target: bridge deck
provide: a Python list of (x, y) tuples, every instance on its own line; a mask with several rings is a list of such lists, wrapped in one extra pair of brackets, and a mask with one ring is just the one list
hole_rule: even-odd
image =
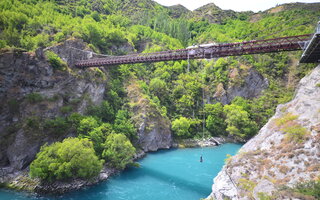
[(294, 51), (302, 49), (300, 44), (305, 42), (310, 39), (311, 35), (307, 34), (305, 35), (301, 35), (277, 38), (261, 40), (257, 40), (233, 43), (215, 44), (209, 46), (201, 47), (201, 44), (199, 47), (175, 50), (165, 51), (152, 53), (138, 54), (133, 54), (122, 56), (112, 56), (105, 58), (99, 58), (87, 60), (81, 60), (76, 63), (76, 67), (84, 68), (89, 67), (109, 66), (113, 65), (138, 63), (155, 62), (175, 60), (202, 59), (207, 58), (207, 59), (220, 57), (233, 56), (237, 56), (251, 54), (269, 53), (273, 52), (288, 51)]

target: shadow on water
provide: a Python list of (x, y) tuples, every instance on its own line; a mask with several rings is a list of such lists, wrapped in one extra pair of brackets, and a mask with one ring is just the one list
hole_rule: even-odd
[(205, 194), (211, 191), (210, 185), (208, 188), (198, 183), (187, 179), (189, 177), (186, 177), (186, 179), (182, 179), (182, 178), (161, 172), (147, 167), (143, 167), (144, 176), (145, 175), (149, 176), (151, 177), (176, 186), (187, 190), (191, 190), (195, 191), (200, 194)]
[(147, 156), (149, 153), (150, 155), (155, 154), (162, 154), (160, 155), (169, 154), (171, 153), (180, 150), (177, 148), (173, 148), (169, 149), (161, 149), (154, 152), (148, 152)]

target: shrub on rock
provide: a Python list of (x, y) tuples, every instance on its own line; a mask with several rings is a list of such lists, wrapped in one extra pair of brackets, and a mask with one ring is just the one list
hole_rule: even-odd
[(132, 159), (135, 153), (135, 149), (128, 138), (125, 135), (121, 134), (113, 134), (115, 133), (111, 134), (107, 137), (105, 142), (104, 145), (105, 148), (102, 154), (102, 155), (108, 164), (112, 167), (114, 167), (118, 169), (124, 169), (128, 164), (132, 162)]

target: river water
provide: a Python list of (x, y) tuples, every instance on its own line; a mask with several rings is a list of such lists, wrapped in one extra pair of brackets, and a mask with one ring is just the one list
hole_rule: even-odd
[[(54, 199), (65, 200), (198, 200), (209, 195), (211, 191), (212, 180), (222, 168), (226, 154), (234, 155), (242, 145), (239, 144), (225, 144), (217, 147), (197, 148), (162, 150), (154, 153), (150, 153), (144, 158), (139, 161), (141, 168), (130, 168), (106, 181), (94, 186), (60, 196), (48, 197), (38, 197), (19, 192), (4, 190), (0, 190), (0, 200), (30, 200), (39, 199), (50, 200)], [(203, 156), (203, 163), (199, 162), (201, 153)]]

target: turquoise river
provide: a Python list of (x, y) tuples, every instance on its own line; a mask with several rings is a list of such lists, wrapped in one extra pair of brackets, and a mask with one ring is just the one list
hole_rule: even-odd
[[(163, 150), (153, 153), (149, 153), (146, 157), (140, 160), (140, 168), (130, 168), (119, 174), (114, 176), (108, 180), (94, 186), (60, 196), (53, 196), (41, 197), (28, 194), (0, 189), (0, 200), (29, 200), (40, 199), (49, 200), (53, 199), (70, 200), (198, 200), (209, 195), (211, 191), (211, 187), (213, 179), (221, 169), (227, 154), (234, 155), (242, 145), (238, 144), (225, 144), (217, 147), (197, 148)], [(200, 154), (203, 154), (203, 162), (199, 163)]]

